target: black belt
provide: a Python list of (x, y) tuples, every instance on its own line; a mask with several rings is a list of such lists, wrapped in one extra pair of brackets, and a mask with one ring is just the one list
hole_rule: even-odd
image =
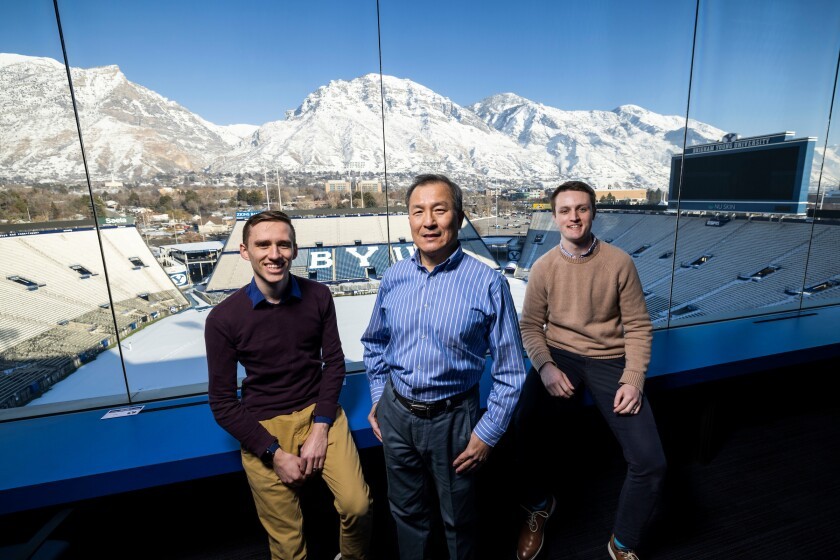
[(396, 390), (392, 389), (397, 401), (401, 403), (411, 414), (421, 418), (430, 419), (444, 412), (452, 411), (456, 406), (475, 393), (478, 385), (464, 392), (445, 399), (429, 402), (408, 399), (399, 394)]

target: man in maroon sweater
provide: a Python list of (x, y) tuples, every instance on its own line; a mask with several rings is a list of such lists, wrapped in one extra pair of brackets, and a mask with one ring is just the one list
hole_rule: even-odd
[[(341, 559), (365, 559), (370, 535), (370, 497), (347, 421), (338, 401), (345, 374), (344, 358), (338, 333), (334, 304), (329, 289), (319, 283), (290, 275), (290, 266), (297, 253), (294, 227), (286, 214), (270, 210), (251, 216), (244, 226), (240, 254), (253, 265), (254, 279), (215, 307), (207, 317), (205, 332), (209, 377), (209, 403), (217, 423), (242, 443), (242, 461), (261, 521), (268, 534), (272, 559), (306, 559), (306, 547), (302, 532), (303, 524), (298, 492), (307, 479), (321, 476), (333, 492), (341, 526), (340, 543)], [(246, 375), (242, 383), (241, 399), (237, 397), (237, 362), (243, 365)]]

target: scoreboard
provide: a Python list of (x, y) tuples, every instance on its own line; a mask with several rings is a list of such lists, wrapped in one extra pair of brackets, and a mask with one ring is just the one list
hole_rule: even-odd
[(806, 212), (807, 195), (816, 138), (793, 138), (792, 131), (775, 134), (693, 146), (672, 157), (668, 209), (802, 214)]

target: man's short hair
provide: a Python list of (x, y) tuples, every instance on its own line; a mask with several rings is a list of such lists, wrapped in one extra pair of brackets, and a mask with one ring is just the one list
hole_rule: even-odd
[(593, 188), (585, 182), (579, 181), (568, 181), (563, 183), (554, 190), (550, 198), (552, 214), (556, 213), (555, 204), (556, 198), (561, 192), (570, 191), (577, 191), (587, 193), (590, 199), (591, 207), (593, 214), (596, 212), (596, 194)]
[(454, 204), (454, 208), (459, 215), (463, 215), (463, 197), (461, 188), (447, 177), (441, 174), (422, 174), (415, 177), (406, 194), (406, 206), (409, 205), (410, 198), (415, 188), (427, 184), (439, 182), (445, 184), (449, 189)]
[(243, 243), (246, 247), (248, 244), (248, 240), (251, 228), (262, 222), (277, 221), (285, 223), (289, 225), (291, 232), (292, 243), (296, 246), (296, 233), (290, 217), (282, 211), (264, 211), (250, 216), (243, 227)]

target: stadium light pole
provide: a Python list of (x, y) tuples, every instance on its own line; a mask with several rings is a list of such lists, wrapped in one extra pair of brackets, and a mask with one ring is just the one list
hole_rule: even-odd
[[(349, 185), (350, 203), (350, 208), (353, 208), (353, 190), (352, 181), (353, 177), (352, 173), (355, 168), (357, 171), (357, 179), (359, 176), (360, 172), (359, 170), (364, 166), (364, 162), (351, 162), (346, 163), (347, 181)], [(362, 207), (364, 207), (363, 198), (359, 200), (361, 204), (362, 202)], [(358, 189), (358, 182), (357, 187)]]
[(282, 194), (280, 189), (279, 174), (279, 170), (275, 169), (278, 197), (278, 210), (282, 211), (283, 210), (282, 201)]
[(268, 185), (267, 180), (267, 174), (265, 170), (264, 171), (264, 184), (266, 196), (266, 210), (270, 210), (270, 201)]
[(497, 227), (494, 229), (498, 229), (498, 215), (499, 215), (498, 206), (499, 186), (497, 183), (495, 190), (495, 224)]
[(206, 237), (204, 233), (203, 232), (202, 233), (200, 228), (204, 225), (203, 223), (203, 219), (199, 210), (198, 214), (199, 218), (198, 229), (202, 239), (202, 241), (206, 241)]

